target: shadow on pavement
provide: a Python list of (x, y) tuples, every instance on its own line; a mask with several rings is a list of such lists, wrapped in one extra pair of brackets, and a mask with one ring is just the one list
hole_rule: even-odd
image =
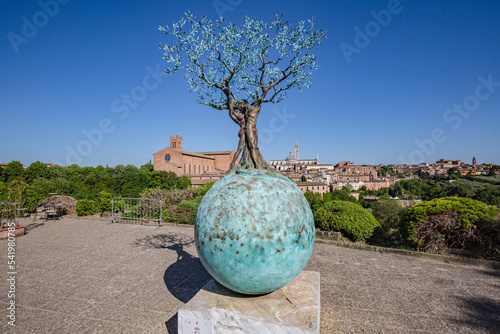
[(41, 222), (43, 223), (32, 223), (26, 226), (25, 227), (25, 234), (28, 234), (30, 231), (39, 227), (41, 227), (45, 225), (45, 222)]
[(482, 274), (485, 275), (498, 278), (500, 279), (500, 270), (489, 270), (483, 269), (485, 270), (477, 270), (477, 272)]
[[(167, 234), (158, 234), (160, 235), (149, 236), (135, 241), (135, 245), (144, 249), (151, 248), (159, 249), (163, 248), (177, 252), (177, 258), (176, 262), (169, 266), (164, 273), (164, 283), (172, 295), (182, 302), (186, 303), (195, 296), (198, 291), (207, 283), (212, 279), (208, 272), (204, 268), (199, 258), (191, 255), (183, 249), (194, 244), (194, 239), (185, 237)], [(168, 333), (177, 333), (177, 328), (178, 316), (176, 314), (165, 323)]]
[(163, 248), (175, 251), (177, 254), (177, 258), (176, 262), (169, 266), (164, 273), (164, 282), (169, 291), (178, 299), (184, 303), (188, 302), (211, 278), (203, 266), (199, 258), (192, 255), (183, 249), (194, 244), (194, 239), (174, 235), (164, 234), (159, 235), (149, 236), (135, 241), (135, 245), (144, 248)]
[(166, 322), (165, 323), (166, 328), (168, 333), (171, 334), (177, 334), (178, 332), (178, 313), (175, 314), (175, 315)]
[(486, 298), (470, 297), (472, 298), (462, 298), (461, 302), (465, 303), (466, 309), (463, 315), (463, 319), (460, 319), (460, 323), (468, 325), (473, 328), (479, 328), (486, 333), (497, 334), (500, 327), (500, 301), (494, 299)]

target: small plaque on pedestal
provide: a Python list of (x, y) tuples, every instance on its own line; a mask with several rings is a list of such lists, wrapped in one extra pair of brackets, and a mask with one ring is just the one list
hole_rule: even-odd
[(318, 334), (320, 330), (320, 272), (303, 271), (290, 283), (284, 287), (269, 294), (258, 296), (243, 295), (232, 291), (224, 287), (214, 280), (209, 281), (188, 303), (178, 310), (178, 334), (200, 334), (211, 333), (215, 334), (238, 333), (253, 333), (258, 334), (271, 333), (275, 334), (296, 333)]

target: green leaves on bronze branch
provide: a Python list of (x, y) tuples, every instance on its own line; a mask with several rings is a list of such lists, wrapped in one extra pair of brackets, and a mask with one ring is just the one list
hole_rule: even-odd
[(228, 95), (233, 99), (277, 103), (286, 98), (287, 91), (293, 88), (300, 89), (311, 85), (312, 70), (317, 69), (316, 58), (312, 51), (321, 44), (326, 31), (315, 29), (315, 20), (301, 21), (294, 27), (280, 15), (267, 22), (244, 17), (242, 25), (226, 24), (223, 19), (213, 22), (204, 16), (199, 21), (193, 13), (189, 13), (171, 26), (160, 26), (159, 30), (165, 32), (168, 39), (173, 40), (171, 44), (159, 44), (168, 65), (164, 72), (170, 75), (182, 70), (189, 85), (188, 90), (198, 93), (198, 102), (220, 109), (227, 109)]

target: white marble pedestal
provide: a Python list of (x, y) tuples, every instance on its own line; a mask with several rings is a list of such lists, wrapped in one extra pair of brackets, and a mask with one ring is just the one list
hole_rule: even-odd
[(320, 272), (302, 271), (298, 277), (286, 286), (270, 294), (259, 296), (248, 296), (236, 293), (222, 286), (214, 280), (209, 281), (188, 303), (178, 310), (178, 334), (224, 334), (229, 333), (262, 334), (266, 333), (279, 334), (303, 333), (316, 334), (320, 333)]

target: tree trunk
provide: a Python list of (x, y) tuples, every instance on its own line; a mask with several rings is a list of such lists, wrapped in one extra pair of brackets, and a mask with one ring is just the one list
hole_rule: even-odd
[(267, 163), (260, 152), (260, 151), (257, 147), (256, 151), (257, 161), (258, 165), (256, 167), (254, 163), (252, 157), (251, 159), (250, 149), (245, 145), (240, 159), (238, 163), (233, 166), (228, 170), (227, 174), (237, 171), (242, 171), (248, 169), (271, 169)]

